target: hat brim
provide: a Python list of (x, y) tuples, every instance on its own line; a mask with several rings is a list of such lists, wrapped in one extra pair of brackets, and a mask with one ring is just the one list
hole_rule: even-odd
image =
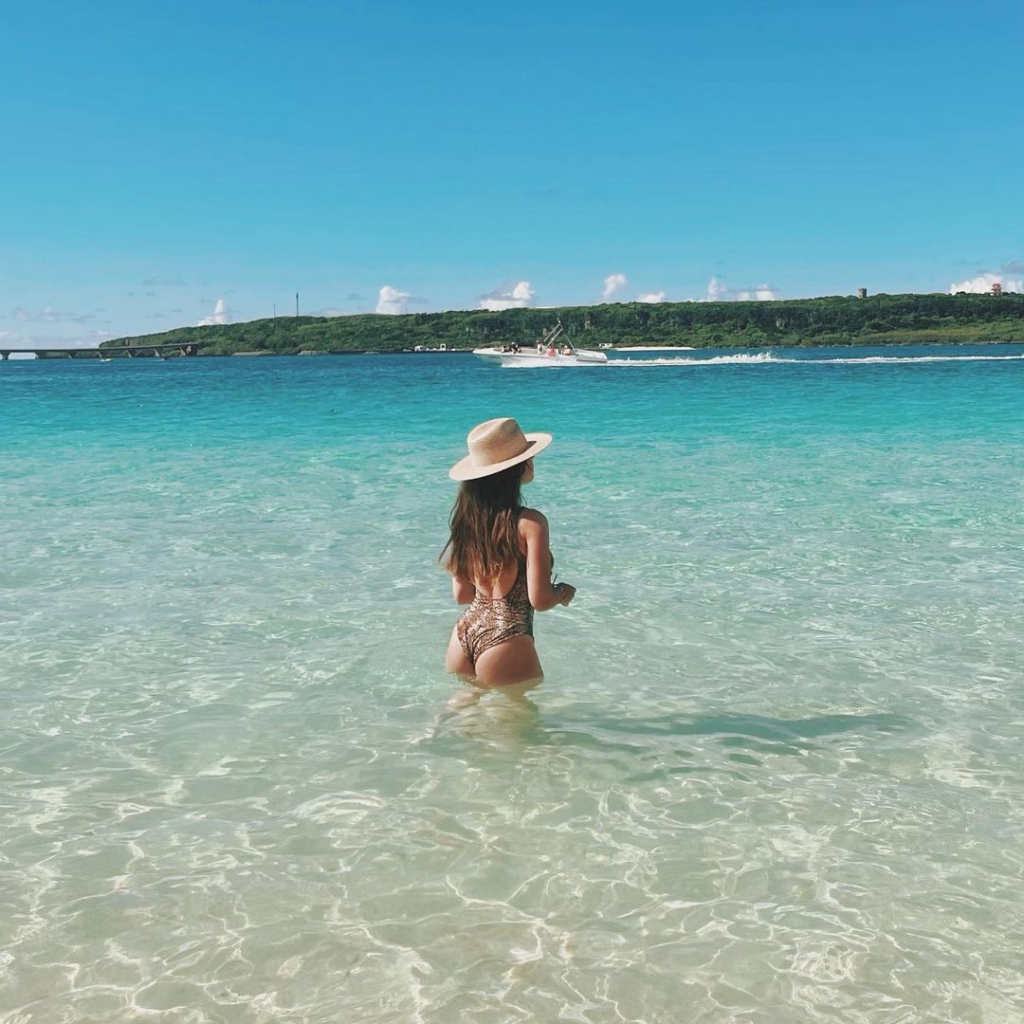
[(524, 434), (528, 444), (527, 450), (511, 459), (481, 467), (475, 464), (472, 456), (466, 456), (454, 465), (449, 472), (449, 478), (458, 481), (464, 481), (478, 479), (499, 473), (506, 469), (530, 459), (547, 447), (553, 439), (551, 434), (541, 432)]

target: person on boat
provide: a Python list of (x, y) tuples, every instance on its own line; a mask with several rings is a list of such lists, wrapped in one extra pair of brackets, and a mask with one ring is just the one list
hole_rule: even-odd
[(548, 357), (553, 357), (557, 355), (556, 349), (553, 343), (549, 345), (546, 353)]
[(482, 688), (538, 681), (544, 676), (533, 639), (533, 613), (571, 604), (577, 589), (564, 582), (553, 584), (548, 521), (539, 511), (522, 506), (520, 488), (534, 479), (534, 457), (552, 442), (550, 433), (524, 434), (515, 418), (492, 419), (475, 427), (467, 437), (468, 455), (452, 466), (448, 477), (461, 483), (449, 521), (450, 535), (439, 560), (452, 576), (453, 597), (459, 605), (469, 605), (452, 631), (446, 657), (446, 668)]

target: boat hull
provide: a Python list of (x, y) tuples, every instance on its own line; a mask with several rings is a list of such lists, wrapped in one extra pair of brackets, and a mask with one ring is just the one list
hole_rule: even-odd
[(478, 349), (473, 351), (474, 355), (486, 362), (506, 367), (541, 368), (595, 366), (605, 365), (608, 360), (606, 353), (583, 350), (573, 355), (564, 355), (558, 354), (551, 356), (535, 352), (508, 353), (495, 349)]

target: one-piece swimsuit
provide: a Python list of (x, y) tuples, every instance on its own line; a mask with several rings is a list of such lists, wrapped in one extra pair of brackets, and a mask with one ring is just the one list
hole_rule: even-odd
[(457, 622), (457, 634), (459, 642), (471, 663), (475, 664), (484, 652), (500, 644), (519, 636), (533, 636), (534, 609), (530, 603), (527, 584), (526, 557), (520, 552), (516, 578), (508, 591), (503, 597), (490, 599), (483, 597), (478, 591), (472, 602)]

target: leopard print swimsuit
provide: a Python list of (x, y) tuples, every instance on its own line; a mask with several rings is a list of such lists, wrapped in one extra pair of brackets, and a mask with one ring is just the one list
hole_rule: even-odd
[(457, 634), (460, 644), (473, 666), (484, 652), (518, 636), (533, 636), (534, 609), (530, 603), (527, 585), (526, 557), (520, 552), (517, 576), (507, 593), (501, 598), (487, 599), (478, 592), (470, 605), (458, 621)]

